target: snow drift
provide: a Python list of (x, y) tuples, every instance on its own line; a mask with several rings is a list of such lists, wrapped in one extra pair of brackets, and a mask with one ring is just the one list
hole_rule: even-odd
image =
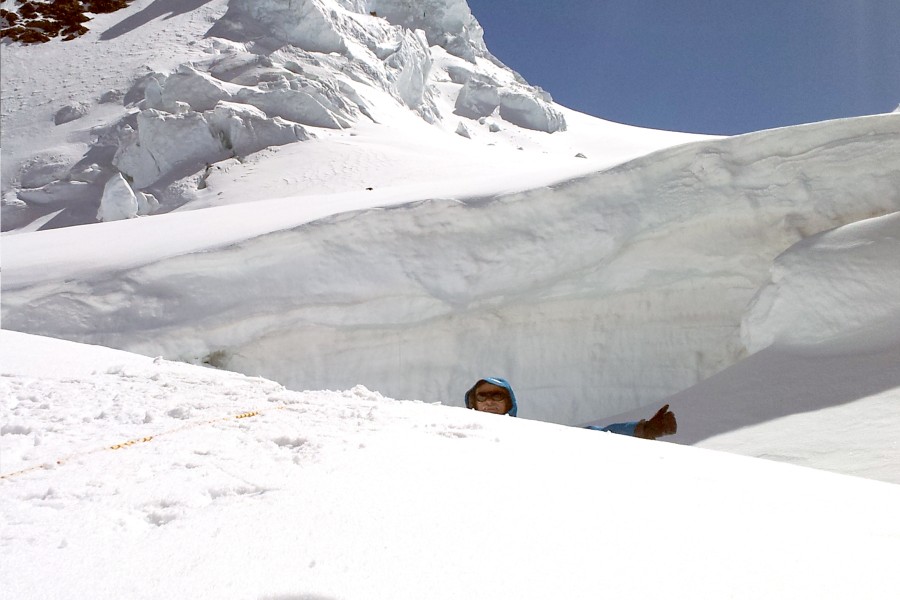
[[(130, 266), (114, 278), (86, 274), (69, 283), (54, 280), (46, 260), (43, 281), (27, 258), (64, 232), (13, 236), (4, 248), (14, 267), (4, 277), (3, 326), (264, 375), (297, 389), (343, 389), (359, 383), (398, 398), (428, 398), (457, 405), (468, 383), (490, 372), (510, 377), (524, 399), (521, 416), (572, 424), (627, 410), (678, 392), (738, 361), (749, 352), (739, 333), (748, 304), (766, 282), (772, 259), (798, 240), (831, 227), (900, 209), (900, 119), (890, 114), (789, 128), (673, 148), (587, 177), (519, 194), (452, 201), (430, 200), (389, 209), (344, 214), (246, 240), (238, 236), (225, 246)], [(78, 251), (86, 258), (62, 257), (71, 275), (98, 256), (87, 244)], [(150, 235), (153, 219), (142, 222), (129, 235)], [(98, 249), (110, 244), (97, 235)]]
[[(900, 486), (715, 452), (416, 402), (397, 402), (358, 386), (345, 392), (293, 392), (271, 381), (4, 330), (0, 335), (4, 416), (3, 453), (0, 556), (5, 569), (4, 592), (9, 598), (236, 598), (495, 599), (596, 598), (599, 589), (623, 599), (647, 598), (646, 580), (665, 582), (667, 598), (889, 598), (895, 585), (888, 574), (897, 554), (900, 526), (894, 517)], [(492, 558), (473, 562), (473, 553)]]
[[(900, 418), (900, 299), (897, 288), (898, 248), (900, 237), (900, 211), (889, 215), (858, 221), (799, 241), (776, 258), (770, 278), (750, 304), (742, 323), (742, 337), (753, 354), (719, 373), (666, 399), (679, 418), (678, 433), (665, 440), (900, 483), (900, 450), (896, 443), (896, 424)], [(595, 424), (646, 418), (645, 409), (599, 419)]]
[(837, 341), (842, 352), (852, 352), (856, 349), (867, 351), (896, 344), (900, 339), (900, 248), (900, 212), (879, 218), (862, 221), (804, 239), (774, 261), (770, 283), (759, 292), (742, 323), (742, 337), (751, 353), (775, 343), (813, 353)]

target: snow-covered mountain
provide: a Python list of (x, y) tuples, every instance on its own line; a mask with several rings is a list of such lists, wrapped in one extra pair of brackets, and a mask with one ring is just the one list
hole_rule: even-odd
[[(767, 282), (773, 258), (810, 234), (900, 208), (900, 118), (890, 115), (830, 122), (715, 140), (621, 126), (568, 111), (491, 57), (465, 2), (233, 1), (186, 6), (159, 20), (156, 3), (134, 3), (128, 10), (95, 17), (91, 32), (73, 41), (4, 48), (4, 227), (22, 227), (4, 239), (3, 326), (263, 375), (297, 388), (346, 388), (361, 382), (388, 395), (459, 402), (459, 384), (485, 372), (505, 373), (532, 398), (522, 415), (571, 424), (634, 408), (676, 393), (733, 364), (763, 344), (739, 333), (750, 302)], [(29, 101), (28, 86), (38, 79), (55, 100), (41, 105)], [(121, 221), (87, 229), (59, 227), (98, 219)]]
[[(354, 190), (381, 184), (380, 170), (408, 169), (412, 177), (459, 179), (461, 169), (483, 162), (522, 160), (525, 173), (547, 159), (566, 165), (556, 177), (587, 168), (579, 154), (602, 160), (629, 148), (634, 156), (690, 137), (659, 134), (578, 119), (570, 136), (566, 111), (493, 57), (484, 46), (482, 30), (463, 1), (344, 0), (215, 0), (176, 6), (165, 19), (157, 3), (135, 2), (126, 10), (93, 17), (90, 32), (72, 42), (53, 41), (42, 45), (6, 45), (3, 58), (3, 230), (49, 228), (280, 196)], [(464, 166), (436, 171), (401, 142), (408, 152), (382, 159), (379, 142), (396, 145), (389, 133), (398, 129), (444, 159), (457, 154)], [(280, 186), (251, 175), (262, 151), (279, 159)], [(222, 178), (257, 182), (226, 195), (209, 187)], [(350, 138), (375, 130), (370, 144), (350, 144)], [(371, 160), (373, 153), (385, 163), (358, 167), (354, 162)], [(491, 175), (486, 165), (468, 176)], [(608, 143), (612, 150), (594, 151)]]
[(887, 116), (806, 126), (675, 148), (585, 177), (516, 194), (433, 196), (389, 187), (376, 197), (419, 202), (388, 210), (368, 210), (323, 217), (370, 200), (375, 191), (344, 195), (316, 205), (294, 197), (111, 223), (84, 237), (80, 228), (11, 236), (5, 241), (3, 326), (263, 375), (293, 387), (341, 389), (361, 383), (394, 397), (460, 402), (460, 384), (485, 372), (506, 373), (532, 398), (522, 416), (573, 424), (640, 406), (686, 388), (738, 361), (761, 342), (741, 340), (741, 325), (751, 301), (768, 281), (773, 258), (804, 237), (838, 225), (898, 209), (899, 119)]
[[(772, 259), (809, 235), (900, 208), (900, 117), (890, 115), (835, 121), (717, 140), (622, 126), (569, 111), (494, 59), (485, 47), (480, 27), (463, 1), (211, 1), (164, 12), (156, 3), (134, 2), (127, 10), (93, 17), (91, 31), (73, 41), (4, 48), (3, 156), (4, 228), (3, 326), (263, 375), (297, 388), (345, 388), (361, 383), (390, 395), (458, 403), (461, 383), (486, 372), (505, 373), (530, 397), (524, 416), (572, 424), (635, 408), (685, 389), (767, 345), (745, 330), (768, 315), (747, 308), (768, 280)], [(61, 227), (99, 220), (117, 221), (98, 227)], [(31, 100), (35, 88), (53, 98), (40, 104)]]
[[(898, 552), (900, 374), (900, 113), (834, 121), (723, 138), (647, 130), (605, 121), (564, 108), (491, 56), (478, 23), (463, 0), (135, 0), (119, 12), (92, 14), (75, 40), (2, 46), (2, 327), (0, 334), (0, 540), (5, 594), (12, 598), (592, 598), (603, 592), (622, 598), (884, 598), (894, 592), (889, 574)], [(680, 429), (669, 445), (559, 426), (645, 417), (664, 401), (676, 411)], [(521, 420), (461, 410), (462, 395), (476, 378), (506, 375), (518, 391)]]

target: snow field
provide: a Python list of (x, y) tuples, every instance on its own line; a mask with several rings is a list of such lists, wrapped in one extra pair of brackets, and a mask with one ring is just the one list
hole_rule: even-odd
[[(2, 434), (4, 471), (28, 464), (52, 465), (1, 480), (7, 500), (0, 509), (5, 526), (20, 542), (3, 547), (9, 597), (193, 597), (453, 598), (540, 597), (556, 593), (572, 598), (595, 597), (598, 587), (624, 598), (645, 598), (648, 584), (665, 581), (673, 597), (788, 598), (812, 594), (823, 599), (887, 594), (886, 573), (900, 537), (888, 515), (899, 498), (896, 486), (695, 449), (414, 402), (396, 402), (359, 387), (347, 392), (292, 392), (266, 380), (3, 331), (4, 409), (23, 429)], [(35, 396), (52, 401), (57, 420), (47, 420)], [(145, 437), (153, 439), (121, 448), (97, 450), (100, 440), (111, 445)], [(60, 362), (59, 374), (46, 373), (37, 357)], [(695, 557), (690, 562), (675, 559), (673, 545)], [(20, 437), (32, 442), (30, 449), (8, 449)], [(37, 579), (35, 568), (56, 576)], [(27, 459), (7, 466), (7, 457)], [(61, 453), (71, 458), (54, 466)]]
[[(9, 598), (258, 598), (262, 599), (559, 598), (887, 598), (894, 594), (900, 466), (900, 308), (896, 257), (900, 207), (900, 114), (843, 120), (722, 139), (630, 128), (564, 109), (491, 56), (463, 0), (218, 0), (178, 3), (136, 0), (123, 11), (91, 20), (92, 31), (71, 43), (2, 48), (2, 214), (4, 234), (0, 358), (0, 559)], [(655, 443), (552, 424), (645, 418), (664, 401), (678, 414), (679, 434)], [(460, 409), (464, 390), (487, 373), (507, 376), (518, 391), (522, 419), (509, 419)], [(147, 356), (44, 337), (33, 332), (139, 351)]]

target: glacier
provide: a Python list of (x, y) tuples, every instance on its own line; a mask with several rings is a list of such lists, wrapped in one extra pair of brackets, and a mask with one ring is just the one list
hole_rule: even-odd
[[(530, 400), (522, 417), (572, 424), (632, 409), (685, 389), (744, 358), (759, 345), (740, 332), (748, 307), (767, 280), (774, 259), (793, 244), (822, 230), (900, 210), (900, 118), (888, 115), (807, 125), (679, 146), (584, 177), (521, 193), (419, 201), (388, 208), (344, 212), (241, 240), (241, 235), (216, 247), (128, 266), (114, 278), (83, 276), (69, 282), (45, 280), (27, 259), (66, 231), (10, 236), (3, 249), (12, 266), (4, 275), (4, 327), (218, 366), (310, 389), (342, 389), (360, 383), (396, 398), (433, 398), (449, 404), (459, 403), (459, 384), (487, 373), (505, 373)], [(62, 256), (70, 275), (78, 271), (78, 252), (88, 264), (98, 255), (87, 244)], [(135, 223), (127, 235), (152, 239), (154, 218)], [(112, 245), (103, 234), (96, 236), (97, 249)]]
[[(138, 51), (112, 15), (97, 16), (98, 30), (73, 41), (63, 57), (51, 45), (5, 49), (3, 82), (21, 81), (30, 65), (43, 65), (48, 87), (66, 84), (76, 118), (47, 129), (36, 116), (52, 120), (56, 109), (30, 105), (15, 85), (4, 84), (3, 203), (3, 327), (259, 374), (299, 388), (346, 388), (360, 383), (392, 396), (460, 403), (460, 384), (488, 373), (504, 374), (531, 399), (522, 416), (572, 425), (632, 409), (689, 388), (780, 338), (770, 328), (779, 313), (771, 305), (770, 268), (793, 244), (833, 228), (899, 210), (898, 114), (833, 121), (724, 138), (652, 131), (610, 123), (567, 110), (489, 54), (480, 29), (464, 2), (427, 2), (421, 15), (406, 2), (216, 0), (203, 5), (174, 32), (160, 27), (154, 58)], [(118, 88), (86, 75), (78, 87), (58, 74), (92, 53), (98, 43), (121, 44)]]

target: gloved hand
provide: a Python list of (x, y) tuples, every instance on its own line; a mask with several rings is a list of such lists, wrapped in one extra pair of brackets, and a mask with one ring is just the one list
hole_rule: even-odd
[(677, 432), (677, 422), (674, 413), (669, 410), (669, 404), (662, 407), (655, 415), (648, 420), (641, 420), (638, 424), (635, 430), (635, 437), (639, 437), (647, 439), (654, 439), (664, 436), (673, 434)]

